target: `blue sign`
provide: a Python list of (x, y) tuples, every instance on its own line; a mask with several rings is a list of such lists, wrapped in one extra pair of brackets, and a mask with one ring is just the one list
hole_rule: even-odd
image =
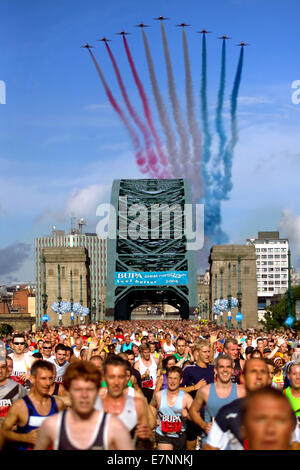
[(242, 320), (244, 317), (244, 315), (243, 315), (239, 312), (235, 317), (238, 322), (242, 321)]
[(50, 319), (50, 318), (46, 313), (44, 316), (43, 314), (42, 320), (43, 322), (51, 320)]
[(290, 327), (292, 326), (295, 320), (294, 317), (290, 316), (288, 316), (285, 322), (286, 325)]
[(115, 272), (115, 285), (122, 286), (157, 286), (180, 285), (184, 285), (188, 284), (188, 271), (171, 271), (169, 272)]

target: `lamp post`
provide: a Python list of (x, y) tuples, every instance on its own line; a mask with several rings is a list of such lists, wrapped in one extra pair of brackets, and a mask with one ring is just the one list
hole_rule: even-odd
[(294, 300), (293, 291), (291, 285), (291, 263), (290, 259), (291, 257), (291, 253), (289, 249), (288, 251), (288, 289), (286, 293), (287, 298), (288, 316), (285, 322), (285, 324), (291, 327), (295, 320), (293, 316), (292, 315), (292, 307)]
[[(218, 282), (218, 278), (216, 273), (214, 277), (215, 277), (214, 293), (214, 301), (215, 303), (218, 297), (217, 291), (218, 289), (217, 290)], [(214, 321), (214, 318), (213, 319)], [(216, 322), (217, 324), (217, 321)]]
[[(241, 258), (242, 257), (238, 256), (238, 290), (237, 294), (238, 304), (238, 312), (241, 313), (242, 305), (242, 301), (241, 282)], [(242, 327), (242, 320), (238, 320), (238, 325), (241, 329)]]
[(231, 292), (231, 264), (229, 261), (228, 266), (228, 293), (227, 297), (228, 301), (228, 305), (227, 322), (227, 328), (230, 329), (231, 327), (231, 297), (232, 299)]
[[(46, 259), (44, 255), (43, 258), (43, 295), (42, 293), (43, 301), (43, 314), (46, 315), (47, 315), (47, 297), (48, 297), (46, 293), (46, 268), (45, 263), (46, 265)], [(40, 324), (40, 320), (39, 318), (38, 324)], [(48, 324), (45, 321), (46, 325)]]
[[(60, 264), (58, 264), (58, 294), (58, 298), (57, 296), (59, 307), (60, 307), (62, 299), (61, 295), (61, 291), (60, 274)], [(63, 315), (59, 314), (59, 325), (61, 328), (62, 324), (62, 316)]]
[[(220, 268), (220, 298), (222, 301), (223, 297), (223, 268)], [(220, 315), (220, 324), (223, 325), (223, 312), (221, 312)]]
[(74, 302), (73, 295), (73, 285), (72, 274), (72, 270), (70, 270), (70, 297), (71, 313), (70, 311), (71, 317), (71, 325), (73, 328), (74, 324), (74, 320), (73, 303)]
[(208, 306), (206, 301), (205, 300), (204, 307), (205, 317), (207, 320), (208, 321), (209, 320), (208, 315), (208, 311), (207, 306)]
[(94, 323), (96, 319), (96, 302), (95, 298), (93, 298), (92, 303), (92, 322)]

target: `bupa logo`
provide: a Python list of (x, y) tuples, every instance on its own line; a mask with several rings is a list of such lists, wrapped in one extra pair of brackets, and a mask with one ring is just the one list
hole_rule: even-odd
[(6, 104), (6, 86), (4, 81), (0, 80), (0, 104)]
[(131, 273), (121, 272), (123, 273), (118, 273), (118, 279), (133, 279), (142, 278), (142, 277), (141, 273)]

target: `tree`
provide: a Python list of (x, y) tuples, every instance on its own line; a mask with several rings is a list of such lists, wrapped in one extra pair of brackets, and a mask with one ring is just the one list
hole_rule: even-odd
[[(289, 329), (289, 327), (284, 323), (288, 315), (288, 298), (287, 293), (283, 296), (278, 303), (268, 308), (265, 314), (265, 319), (260, 322), (267, 331), (284, 327), (284, 328)], [(292, 296), (293, 300), (292, 309), (292, 316), (295, 317), (295, 301), (300, 299), (300, 286), (292, 287)], [(291, 328), (297, 331), (300, 327), (300, 321), (295, 321)]]
[(2, 336), (6, 336), (11, 334), (13, 330), (13, 327), (11, 325), (7, 324), (3, 323), (5, 324), (0, 325), (0, 335)]

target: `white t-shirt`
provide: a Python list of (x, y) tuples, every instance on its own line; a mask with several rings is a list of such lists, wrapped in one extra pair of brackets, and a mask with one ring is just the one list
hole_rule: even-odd
[(30, 371), (32, 359), (32, 355), (29, 352), (25, 353), (22, 359), (17, 361), (14, 357), (14, 353), (9, 354), (8, 356), (13, 359), (13, 367), (12, 376), (16, 376), (17, 377), (27, 373)]
[(55, 365), (56, 370), (56, 373), (55, 382), (62, 382), (63, 380), (63, 376), (69, 364), (69, 362), (65, 361), (65, 362), (62, 366), (58, 365), (55, 361), (55, 356), (51, 357), (48, 361)]
[(81, 350), (85, 349), (89, 349), (87, 348), (89, 347), (83, 346), (82, 347), (79, 352), (76, 348), (73, 348), (73, 352), (76, 357), (76, 358), (80, 357), (80, 354)]
[(173, 344), (167, 345), (169, 344), (165, 343), (163, 345), (163, 350), (165, 353), (165, 354), (169, 355), (176, 351), (176, 349)]

